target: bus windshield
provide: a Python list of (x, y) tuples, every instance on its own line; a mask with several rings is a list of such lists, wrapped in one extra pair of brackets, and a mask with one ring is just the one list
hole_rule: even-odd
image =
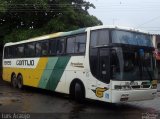
[(142, 46), (153, 47), (152, 40), (152, 36), (150, 35), (140, 33), (125, 31), (117, 30), (113, 30), (112, 33), (112, 43), (116, 43), (125, 44), (131, 45)]
[(114, 48), (111, 52), (111, 76), (114, 81), (114, 79), (117, 80), (153, 80), (155, 78), (154, 73), (155, 68), (154, 65), (154, 61), (153, 56), (151, 51), (140, 51), (143, 49), (137, 49), (130, 51), (126, 48)]

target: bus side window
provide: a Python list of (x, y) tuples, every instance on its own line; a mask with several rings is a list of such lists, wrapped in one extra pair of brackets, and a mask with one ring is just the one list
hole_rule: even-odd
[(25, 56), (28, 57), (34, 57), (35, 55), (35, 43), (29, 43), (25, 45)]
[(80, 35), (76, 36), (75, 49), (75, 53), (84, 53), (85, 52), (86, 42), (86, 35), (84, 34), (82, 35)]
[(17, 58), (21, 58), (24, 57), (24, 45), (20, 45), (16, 47), (16, 56)]
[(41, 42), (37, 42), (36, 45), (36, 56), (41, 56), (42, 46), (41, 47)]
[(57, 51), (56, 50), (58, 56), (58, 54), (63, 54), (65, 50), (65, 40), (64, 39), (60, 39), (58, 40), (57, 41), (57, 49), (56, 47)]
[(41, 45), (42, 47), (42, 56), (47, 56), (48, 54), (48, 45), (49, 47), (48, 41), (43, 41)]
[(49, 42), (49, 54), (52, 55), (56, 55), (57, 53), (56, 54), (57, 47), (56, 49), (57, 45), (57, 40), (55, 39), (51, 40)]
[(75, 37), (69, 37), (71, 38), (67, 38), (67, 49), (66, 49), (68, 54), (72, 54), (75, 53)]
[(6, 58), (4, 59), (9, 58), (8, 55), (9, 54), (8, 51), (8, 47), (5, 47), (4, 50), (4, 58)]
[(15, 51), (14, 53), (15, 49), (14, 46), (7, 47), (8, 50), (7, 51), (7, 58), (14, 58)]

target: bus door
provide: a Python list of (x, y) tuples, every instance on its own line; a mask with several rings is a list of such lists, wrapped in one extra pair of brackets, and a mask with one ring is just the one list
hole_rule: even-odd
[[(90, 89), (95, 93), (94, 95), (96, 94), (97, 99), (101, 99), (104, 95), (103, 95), (105, 90), (106, 92), (106, 87), (109, 87), (110, 77), (109, 78), (110, 74), (109, 72), (110, 66), (109, 49), (110, 48), (98, 47), (100, 48), (95, 48), (91, 49), (90, 56), (90, 65), (92, 74), (96, 79), (97, 80), (92, 80), (92, 78), (89, 78), (89, 84), (88, 82), (89, 89)], [(89, 98), (92, 98), (92, 95), (90, 95), (91, 97)], [(90, 94), (92, 94), (91, 92)]]
[(98, 56), (97, 54), (98, 58), (97, 56), (98, 60), (98, 64), (97, 62), (98, 66), (97, 75), (96, 88), (95, 93), (97, 97), (98, 100), (103, 100), (104, 98), (108, 100), (109, 100), (109, 94), (110, 96), (109, 91), (106, 95), (105, 90), (106, 92), (109, 88), (110, 76), (110, 64), (109, 66), (110, 62), (109, 53), (109, 48), (98, 48)]
[(99, 48), (98, 56), (99, 58), (98, 62), (99, 68), (98, 73), (99, 81), (97, 82), (97, 86), (101, 85), (100, 84), (100, 82), (103, 82), (108, 84), (110, 81), (110, 67), (109, 69), (110, 65), (109, 61), (110, 63), (109, 52), (109, 48)]

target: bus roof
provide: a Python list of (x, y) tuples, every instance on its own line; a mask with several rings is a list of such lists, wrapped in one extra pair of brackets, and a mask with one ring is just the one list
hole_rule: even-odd
[(114, 26), (110, 25), (112, 26), (100, 25), (102, 26), (97, 26), (85, 28), (83, 28), (76, 30), (65, 32), (52, 33), (52, 34), (45, 35), (33, 38), (30, 38), (30, 39), (17, 42), (14, 42), (6, 43), (5, 46), (9, 46), (14, 45), (25, 43), (37, 41), (48, 39), (60, 37), (63, 37), (71, 35), (79, 34), (87, 32), (87, 30), (95, 30), (107, 28), (110, 29), (115, 29), (129, 31), (141, 33), (148, 34), (150, 33), (146, 32), (136, 29), (127, 27), (118, 26)]

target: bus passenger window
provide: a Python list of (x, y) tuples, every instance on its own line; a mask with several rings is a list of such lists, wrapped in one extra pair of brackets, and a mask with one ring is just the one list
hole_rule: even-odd
[(63, 54), (65, 50), (65, 40), (63, 39), (59, 39), (61, 40), (57, 40), (57, 46), (56, 51), (57, 49), (56, 53), (59, 54)]
[(9, 46), (11, 47), (5, 47), (4, 52), (4, 58), (13, 58), (14, 56), (14, 50), (13, 46)]
[(37, 43), (36, 44), (36, 56), (41, 56), (41, 49), (42, 51), (41, 43), (39, 42)]
[(16, 49), (16, 57), (19, 57), (20, 58), (24, 56), (24, 46), (22, 44), (21, 46), (17, 46)]
[(76, 35), (75, 49), (75, 53), (84, 53), (85, 52), (86, 40), (86, 35), (78, 35), (77, 37)]
[(48, 42), (44, 41), (46, 42), (42, 42), (42, 56), (44, 56), (48, 55)]
[(27, 57), (31, 57), (35, 56), (35, 47), (34, 43), (28, 43), (30, 44), (26, 44), (25, 49), (25, 56)]
[(72, 38), (68, 38), (67, 41), (67, 53), (71, 54), (75, 53), (75, 37), (70, 37)]
[(56, 55), (56, 51), (57, 47), (56, 49), (57, 45), (57, 40), (55, 38), (54, 40), (50, 40), (49, 43), (49, 48), (50, 46), (49, 50), (49, 54), (52, 55)]
[(5, 59), (8, 58), (8, 47), (5, 47), (4, 50), (4, 57)]

